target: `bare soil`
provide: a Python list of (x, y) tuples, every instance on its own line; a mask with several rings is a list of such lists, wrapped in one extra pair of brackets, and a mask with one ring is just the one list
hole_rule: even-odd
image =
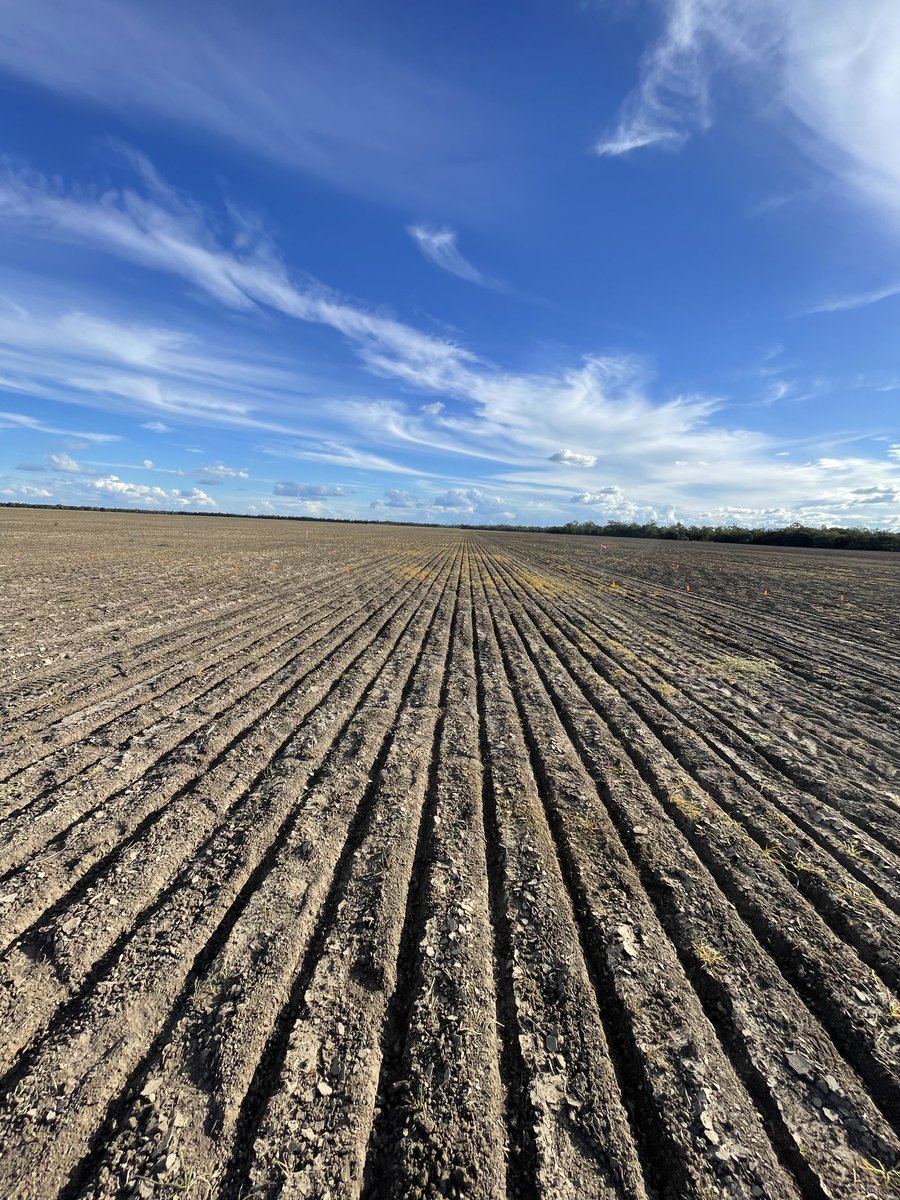
[(0, 1196), (13, 1200), (487, 1197), (620, 1200), (862, 1200), (900, 1195), (900, 560), (889, 555), (620, 540), (547, 536), (140, 515), (0, 509)]

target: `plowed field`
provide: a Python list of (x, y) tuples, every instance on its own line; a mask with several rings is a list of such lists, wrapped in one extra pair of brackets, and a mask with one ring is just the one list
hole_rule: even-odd
[(816, 1200), (900, 1195), (900, 724), (896, 705), (900, 643), (900, 564), (894, 556), (793, 551), (573, 538), (196, 518), (0, 510), (3, 680), (0, 695), (0, 1196), (5, 1199), (391, 1197)]

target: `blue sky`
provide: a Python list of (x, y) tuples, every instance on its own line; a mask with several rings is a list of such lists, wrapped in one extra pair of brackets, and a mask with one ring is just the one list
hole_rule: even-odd
[(623, 519), (780, 524), (793, 520), (900, 528), (900, 15), (896, 0), (534, 0), (498, 5), (422, 0), (421, 4), (133, 0), (4, 0), (0, 25), (0, 278), (0, 499), (215, 511), (531, 523)]

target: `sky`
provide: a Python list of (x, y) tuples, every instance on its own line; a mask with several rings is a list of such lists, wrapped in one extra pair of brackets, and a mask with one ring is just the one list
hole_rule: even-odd
[(191, 0), (0, 0), (0, 383), (0, 500), (192, 511), (537, 525), (579, 520), (782, 525), (793, 521), (900, 529), (900, 11), (896, 0), (516, 0), (503, 3), (380, 0)]

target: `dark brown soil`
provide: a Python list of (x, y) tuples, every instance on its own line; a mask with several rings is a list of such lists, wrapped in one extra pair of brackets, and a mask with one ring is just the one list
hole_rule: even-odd
[(621, 1200), (863, 1200), (900, 1195), (900, 619), (900, 560), (888, 555), (793, 551), (596, 539), (195, 518), (0, 510), (0, 714), (0, 1196), (14, 1200), (484, 1197)]

